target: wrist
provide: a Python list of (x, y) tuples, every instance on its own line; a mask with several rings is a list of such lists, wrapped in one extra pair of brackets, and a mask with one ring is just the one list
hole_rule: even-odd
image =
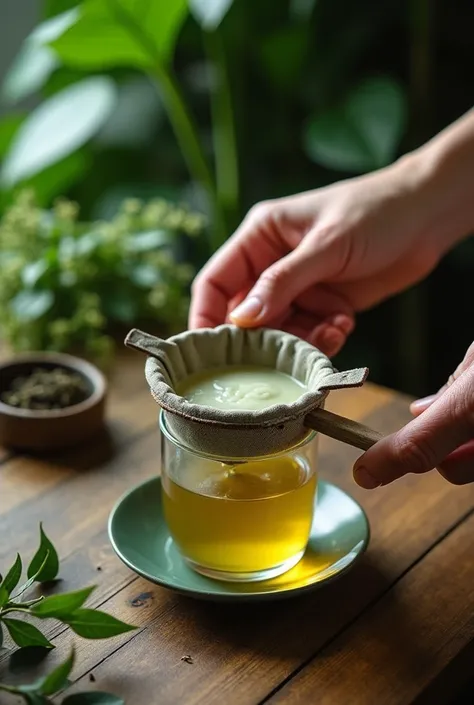
[(472, 135), (460, 134), (451, 128), (420, 148), (402, 157), (392, 167), (404, 185), (413, 204), (413, 212), (424, 239), (429, 239), (429, 245), (441, 256), (474, 230), (474, 200), (472, 194), (472, 173), (474, 169), (474, 130)]

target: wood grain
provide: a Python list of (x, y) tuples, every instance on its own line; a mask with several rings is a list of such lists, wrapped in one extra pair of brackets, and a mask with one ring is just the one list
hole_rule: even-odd
[[(272, 705), (298, 705), (315, 701), (322, 705), (338, 705), (349, 701), (353, 705), (407, 705), (415, 701), (434, 678), (438, 676), (438, 687), (441, 699), (432, 691), (430, 705), (446, 702), (446, 690), (438, 674), (453, 660), (462, 656), (474, 638), (474, 566), (473, 553), (474, 515), (471, 515), (407, 574), (371, 609), (360, 616), (352, 627), (339, 636), (326, 648), (319, 652), (317, 658), (277, 694), (266, 701)], [(471, 668), (457, 675), (466, 680), (474, 674)], [(459, 681), (450, 688), (455, 692), (463, 683)]]
[[(377, 620), (368, 618), (381, 603), (380, 621), (389, 610), (389, 593), (398, 591), (429, 559), (433, 562), (424, 579), (414, 579), (401, 604), (408, 618), (412, 614), (436, 567), (442, 567), (442, 547), (465, 526), (459, 523), (474, 507), (474, 487), (452, 488), (436, 472), (423, 477), (409, 476), (389, 487), (367, 493), (353, 484), (351, 467), (359, 453), (348, 446), (322, 437), (319, 474), (349, 491), (364, 505), (371, 523), (372, 541), (365, 559), (341, 581), (297, 600), (257, 605), (215, 605), (182, 598), (139, 579), (114, 557), (105, 533), (109, 510), (124, 490), (159, 471), (159, 444), (156, 426), (156, 409), (145, 386), (137, 391), (136, 381), (143, 371), (141, 358), (118, 377), (109, 414), (117, 443), (115, 452), (106, 454), (106, 446), (99, 444), (46, 460), (20, 457), (6, 462), (0, 474), (0, 565), (12, 558), (15, 549), (29, 556), (36, 546), (38, 522), (43, 520), (62, 557), (63, 589), (76, 589), (89, 583), (98, 583), (90, 603), (138, 625), (140, 630), (106, 642), (77, 641), (78, 657), (74, 675), (78, 682), (74, 689), (107, 689), (122, 695), (132, 705), (228, 705), (252, 705), (266, 701), (274, 693), (287, 698), (284, 684), (303, 668), (295, 682), (312, 669), (333, 642), (339, 644), (340, 652), (346, 659), (345, 634), (352, 650), (360, 648), (355, 625), (375, 630)], [(328, 408), (388, 433), (398, 428), (409, 419), (407, 400), (388, 390), (369, 385), (360, 390), (343, 390), (330, 394)], [(446, 613), (453, 624), (465, 625), (464, 577), (472, 579), (471, 570), (458, 568), (465, 563), (466, 539), (464, 533), (449, 563), (452, 573), (461, 570), (464, 587), (448, 592), (434, 590), (433, 615), (447, 597), (453, 599)], [(467, 631), (462, 627), (462, 639), (451, 639), (430, 671), (406, 692), (420, 692), (438, 677), (463, 647)], [(49, 666), (66, 654), (71, 642), (71, 634), (52, 622), (46, 630), (59, 648), (48, 660)], [(400, 634), (396, 641), (397, 619), (386, 617), (394, 632), (393, 643), (400, 645), (407, 633), (405, 620), (400, 619)], [(451, 634), (444, 619), (438, 631), (426, 632), (440, 641), (444, 633)], [(359, 677), (354, 669), (350, 680), (352, 690), (358, 687)], [(413, 621), (414, 630), (423, 625), (431, 612), (426, 611), (421, 622)], [(0, 654), (0, 670), (5, 674), (5, 657)], [(302, 702), (313, 703), (308, 690)], [(378, 688), (374, 702), (383, 705)], [(97, 682), (89, 683), (88, 673), (93, 672)], [(181, 659), (191, 654), (192, 664)]]

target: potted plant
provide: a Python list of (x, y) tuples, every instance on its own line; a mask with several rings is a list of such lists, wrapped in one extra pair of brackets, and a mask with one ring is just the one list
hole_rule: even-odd
[(33, 350), (75, 352), (102, 365), (110, 359), (114, 342), (112, 332), (121, 326), (127, 327), (140, 321), (152, 322), (154, 328), (169, 333), (184, 326), (188, 302), (188, 287), (193, 275), (193, 267), (184, 260), (182, 243), (199, 235), (205, 226), (203, 216), (162, 200), (153, 200), (145, 204), (135, 199), (124, 200), (115, 217), (108, 221), (92, 223), (81, 223), (77, 205), (65, 199), (58, 200), (50, 212), (38, 208), (32, 191), (22, 191), (6, 211), (0, 225), (0, 335), (14, 351)]

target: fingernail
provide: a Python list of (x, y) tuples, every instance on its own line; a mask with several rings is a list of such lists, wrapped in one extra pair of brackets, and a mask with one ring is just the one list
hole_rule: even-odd
[(415, 401), (410, 404), (410, 409), (413, 411), (420, 411), (426, 408), (432, 404), (437, 397), (437, 395), (431, 395), (424, 398), (419, 399)]
[(323, 345), (328, 348), (331, 348), (339, 345), (344, 336), (340, 330), (336, 328), (330, 327), (322, 333), (321, 338)]
[(381, 486), (382, 484), (372, 476), (368, 470), (363, 466), (358, 466), (354, 468), (354, 478), (357, 484), (363, 488), (368, 490), (377, 488)]
[(355, 324), (352, 318), (344, 314), (338, 314), (331, 317), (329, 320), (330, 323), (337, 328), (347, 335), (349, 335), (354, 329)]
[(246, 299), (231, 312), (229, 317), (235, 322), (243, 323), (253, 321), (259, 317), (263, 309), (263, 304), (259, 297), (255, 296), (251, 296)]

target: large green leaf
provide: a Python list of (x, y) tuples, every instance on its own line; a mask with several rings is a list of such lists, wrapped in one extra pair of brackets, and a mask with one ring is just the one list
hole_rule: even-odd
[(367, 79), (350, 93), (343, 105), (316, 115), (310, 121), (305, 134), (305, 145), (308, 155), (315, 161), (329, 168), (351, 172), (363, 172), (382, 167), (390, 163), (394, 157), (406, 123), (406, 98), (398, 83), (387, 77)]
[(9, 102), (15, 102), (22, 99), (41, 88), (58, 65), (58, 58), (47, 44), (62, 35), (77, 19), (79, 14), (78, 8), (73, 8), (42, 23), (33, 31), (23, 44), (6, 76), (2, 88), (2, 97)]
[(77, 22), (60, 37), (50, 44), (64, 63), (73, 67), (101, 69), (117, 66), (134, 66), (151, 69), (159, 62), (166, 62), (171, 56), (179, 29), (185, 17), (187, 8), (186, 0), (86, 0), (81, 7), (81, 14)]
[(189, 0), (189, 6), (193, 15), (202, 27), (206, 30), (215, 30), (222, 21), (233, 3), (233, 0)]
[(82, 81), (66, 89), (46, 101), (33, 111), (20, 128), (6, 157), (2, 171), (2, 180), (5, 186), (11, 186), (20, 181), (30, 177), (75, 151), (97, 133), (113, 111), (116, 100), (116, 87), (112, 80), (103, 76), (96, 76)]
[(2, 159), (7, 152), (15, 135), (18, 131), (24, 119), (24, 115), (18, 115), (12, 114), (3, 118), (0, 122), (0, 159)]
[(50, 17), (54, 16), (71, 8), (77, 6), (79, 0), (44, 0), (43, 6), (44, 8), (43, 12), (46, 17)]

